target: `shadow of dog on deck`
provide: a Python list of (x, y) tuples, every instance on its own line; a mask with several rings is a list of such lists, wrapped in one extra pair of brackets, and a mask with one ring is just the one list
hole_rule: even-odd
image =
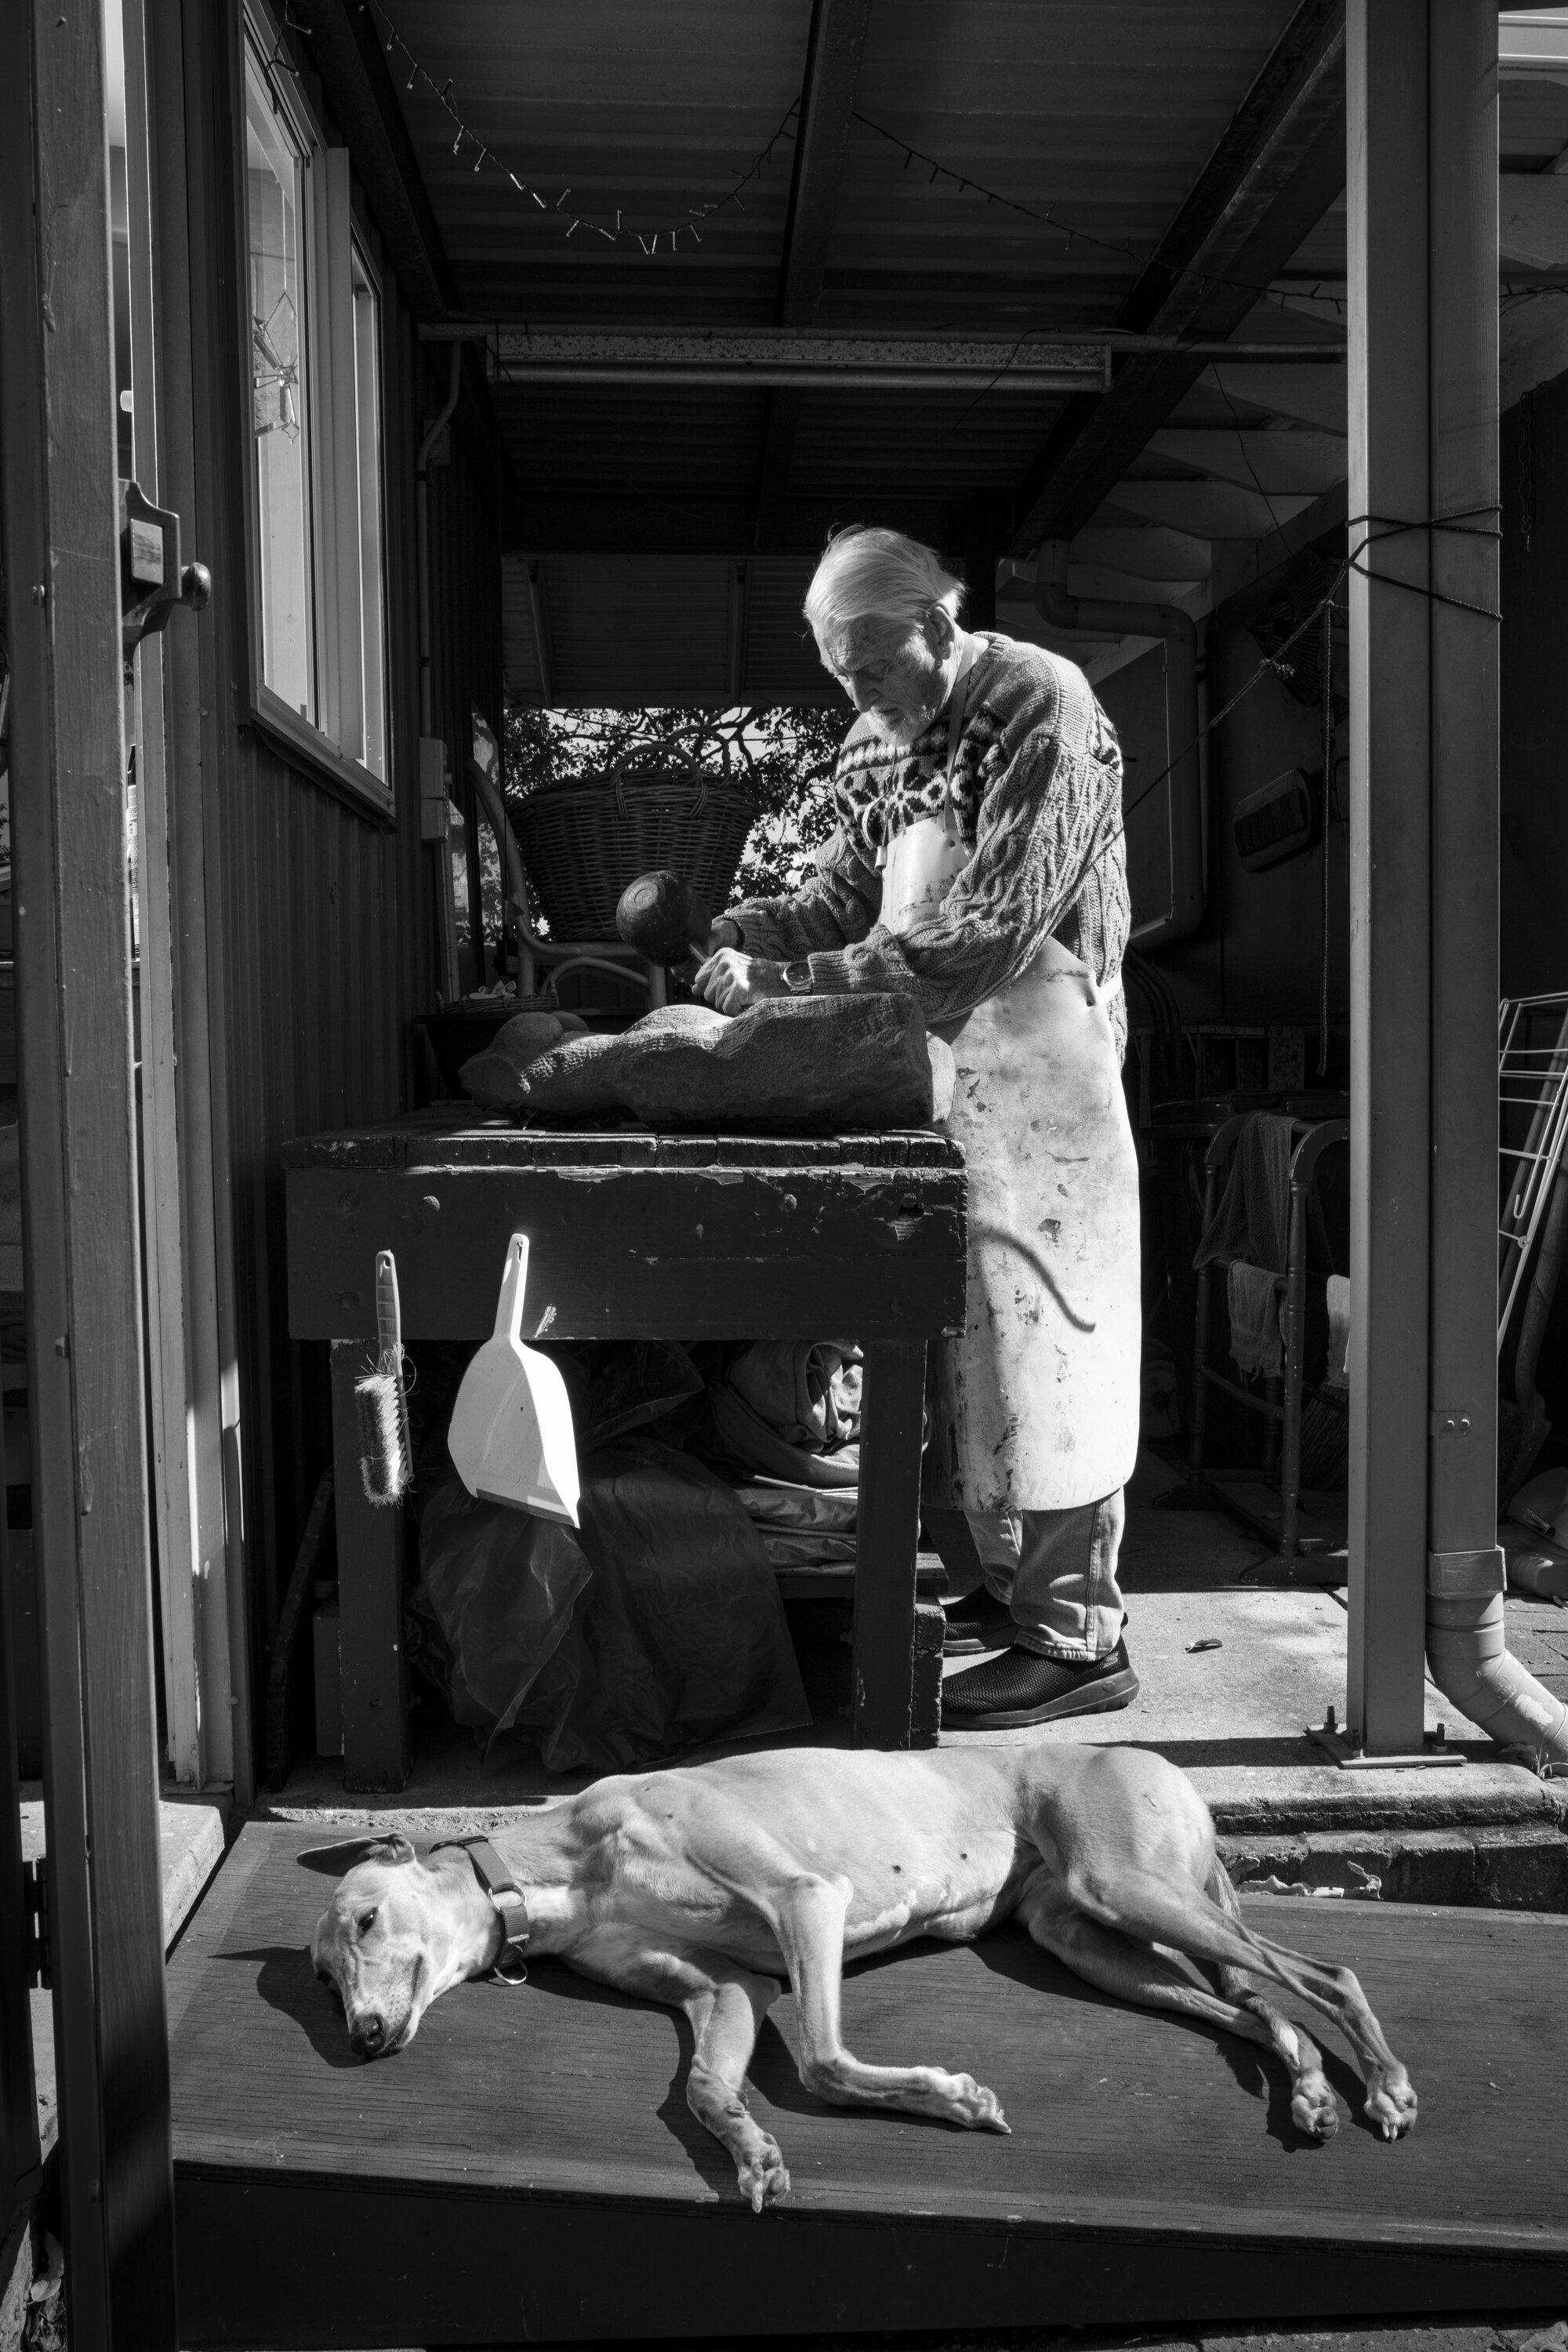
[(346, 2042), (341, 2003), (316, 1978), (308, 1948), (271, 1945), (217, 1952), (214, 1962), (259, 1962), (256, 1990), (268, 2004), (300, 2026), (317, 2055), (337, 2071), (362, 2069), (365, 2062)]

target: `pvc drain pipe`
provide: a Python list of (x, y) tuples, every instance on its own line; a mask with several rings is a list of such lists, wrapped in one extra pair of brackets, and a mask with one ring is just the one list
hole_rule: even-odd
[(1525, 1748), (1541, 1763), (1568, 1761), (1568, 1704), (1553, 1696), (1508, 1650), (1504, 1622), (1505, 1570), (1501, 1550), (1429, 1557), (1426, 1625), (1427, 1668), (1434, 1685), (1456, 1708), (1501, 1746)]

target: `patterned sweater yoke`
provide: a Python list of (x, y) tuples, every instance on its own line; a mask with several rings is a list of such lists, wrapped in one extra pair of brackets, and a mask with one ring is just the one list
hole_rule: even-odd
[(945, 708), (910, 747), (889, 746), (859, 719), (846, 739), (834, 780), (837, 826), (793, 898), (745, 901), (731, 909), (749, 952), (777, 961), (808, 958), (817, 992), (897, 992), (914, 996), (931, 1024), (956, 1020), (1018, 978), (1052, 935), (1095, 974), (1122, 1051), (1127, 1027), (1120, 970), (1131, 925), (1121, 824), (1122, 765), (1115, 731), (1076, 666), (1041, 648), (988, 632), (977, 637), (951, 792), (969, 858), (940, 908), (900, 934), (882, 924), (880, 855), (905, 826), (942, 812), (950, 724)]

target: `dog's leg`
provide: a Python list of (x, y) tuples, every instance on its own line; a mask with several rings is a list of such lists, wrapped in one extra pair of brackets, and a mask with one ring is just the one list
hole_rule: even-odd
[(1008, 2131), (996, 2095), (967, 2074), (954, 2074), (932, 2066), (879, 2067), (856, 2060), (843, 2046), (840, 2013), (844, 1921), (853, 1889), (848, 1880), (801, 1877), (778, 1892), (768, 1911), (787, 1966), (798, 2009), (801, 2079), (807, 2088), (833, 2104), (888, 2105), (967, 2126)]
[(782, 1989), (776, 1979), (752, 1973), (698, 1946), (659, 1946), (632, 1930), (605, 1927), (571, 1952), (571, 1966), (630, 1994), (680, 2009), (690, 2025), (695, 2048), (685, 2091), (691, 2113), (726, 2148), (735, 2162), (740, 2189), (756, 2213), (787, 2195), (791, 2181), (777, 2142), (751, 2116), (744, 2099), (746, 2072), (763, 2018)]
[[(1255, 2016), (1267, 2029), (1274, 2047), (1289, 2070), (1292, 2083), (1292, 2116), (1301, 2130), (1322, 2140), (1332, 2137), (1338, 2126), (1338, 2108), (1323, 2071), (1321, 2053), (1303, 2029), (1289, 2019), (1259, 1993), (1244, 1969), (1222, 1962), (1217, 1970), (1222, 1993)], [(1205, 1890), (1211, 1901), (1236, 1925), (1243, 1918), (1236, 1891), (1222, 1863), (1215, 1859)]]
[(1193, 1963), (1097, 1924), (1075, 1907), (1043, 1870), (1024, 1890), (1016, 1913), (1035, 1941), (1097, 1989), (1138, 2005), (1172, 2011), (1219, 2027), (1277, 2053), (1284, 2062), (1291, 2078), (1291, 2112), (1300, 2130), (1321, 2140), (1331, 2137), (1338, 2126), (1338, 2111), (1321, 2070), (1321, 2054), (1308, 2036), (1252, 1993), (1237, 1969), (1221, 1969), (1222, 1999), (1202, 1982)]
[(1142, 1865), (1072, 1864), (1065, 1874), (1064, 1889), (1069, 1902), (1096, 1922), (1136, 1939), (1164, 1945), (1189, 1957), (1259, 1974), (1282, 1985), (1338, 2024), (1357, 2057), (1368, 2091), (1364, 2112), (1389, 2140), (1399, 2137), (1415, 2122), (1417, 2102), (1405, 2070), (1392, 2052), (1352, 1969), (1324, 1962), (1261, 1937), (1240, 1917), (1228, 1917), (1189, 1878), (1162, 1875)]

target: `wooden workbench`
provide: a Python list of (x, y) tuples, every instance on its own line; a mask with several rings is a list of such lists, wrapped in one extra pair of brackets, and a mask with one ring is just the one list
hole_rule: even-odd
[(401, 1789), (410, 1773), (407, 1677), (402, 1634), (404, 1514), (368, 1507), (361, 1488), (353, 1386), (374, 1346), (374, 1263), (382, 1247), (395, 1254), (405, 1342), (480, 1340), (490, 1335), (506, 1241), (518, 1229), (531, 1239), (525, 1335), (558, 1340), (852, 1337), (866, 1349), (855, 1617), (854, 1738), (893, 1748), (934, 1745), (940, 1718), (940, 1612), (916, 1609), (915, 1573), (926, 1350), (931, 1339), (963, 1323), (965, 1283), (964, 1174), (958, 1147), (931, 1131), (804, 1139), (527, 1129), (444, 1107), (384, 1128), (304, 1139), (286, 1148), (289, 1331), (296, 1339), (331, 1342), (346, 1787), (361, 1790)]

